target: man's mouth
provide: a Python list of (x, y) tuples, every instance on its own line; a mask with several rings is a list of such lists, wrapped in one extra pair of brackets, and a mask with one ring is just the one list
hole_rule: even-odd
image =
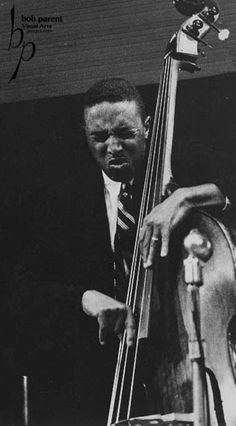
[(128, 162), (126, 157), (114, 157), (116, 158), (111, 158), (109, 161), (109, 165), (111, 166), (115, 165), (113, 166), (125, 164)]

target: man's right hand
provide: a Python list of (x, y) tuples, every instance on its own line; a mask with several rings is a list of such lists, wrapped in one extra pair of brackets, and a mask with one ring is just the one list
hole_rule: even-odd
[(86, 314), (97, 318), (99, 326), (99, 341), (101, 345), (105, 344), (108, 337), (113, 334), (120, 336), (126, 330), (126, 338), (127, 346), (131, 346), (134, 344), (136, 333), (136, 329), (134, 317), (130, 307), (106, 295), (95, 290), (88, 290), (83, 294), (82, 301), (82, 306), (83, 310)]

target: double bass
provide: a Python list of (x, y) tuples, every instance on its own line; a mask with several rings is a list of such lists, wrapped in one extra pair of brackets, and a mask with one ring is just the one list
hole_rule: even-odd
[[(235, 273), (236, 259), (236, 233), (232, 225), (203, 211), (197, 211), (172, 235), (169, 257), (163, 261), (157, 253), (153, 268), (144, 269), (140, 254), (138, 237), (144, 218), (172, 189), (173, 177), (171, 167), (171, 160), (177, 84), (179, 70), (193, 72), (199, 69), (196, 60), (198, 56), (198, 44), (212, 27), (218, 31), (215, 23), (219, 16), (219, 9), (215, 0), (174, 0), (176, 8), (189, 17), (171, 39), (164, 57), (164, 65), (158, 93), (141, 203), (126, 303), (131, 306), (137, 322), (137, 337), (135, 347), (127, 348), (125, 334), (120, 342), (107, 425), (148, 425), (155, 424), (207, 426), (236, 426), (236, 277)], [(183, 261), (186, 256), (183, 247), (184, 238), (192, 228), (196, 228), (210, 242), (212, 249), (211, 257), (202, 263), (202, 277), (198, 303), (200, 322), (197, 326), (197, 338), (200, 349), (199, 363), (201, 384), (204, 391), (204, 404), (203, 417), (199, 418), (193, 405), (193, 365), (189, 351), (189, 340), (192, 312), (185, 280)], [(227, 37), (227, 30), (222, 30), (219, 36), (222, 40)]]

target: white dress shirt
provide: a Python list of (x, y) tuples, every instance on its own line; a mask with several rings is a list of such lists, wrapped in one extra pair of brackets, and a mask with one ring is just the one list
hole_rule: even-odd
[(118, 203), (121, 186), (121, 182), (114, 181), (112, 180), (102, 171), (104, 182), (104, 190), (106, 207), (109, 226), (110, 233), (111, 245), (111, 246), (114, 251), (114, 243), (116, 231), (117, 223), (118, 207)]

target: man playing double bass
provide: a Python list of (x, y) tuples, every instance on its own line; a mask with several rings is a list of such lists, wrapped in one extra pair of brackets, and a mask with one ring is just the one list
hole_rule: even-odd
[[(85, 132), (89, 148), (102, 176), (101, 183), (103, 189), (101, 193), (105, 207), (103, 214), (107, 216), (112, 254), (111, 258), (114, 262), (113, 274), (109, 275), (111, 279), (109, 292), (104, 294), (102, 287), (98, 287), (86, 290), (82, 297), (82, 306), (84, 313), (97, 319), (99, 330), (99, 340), (101, 344), (107, 342), (112, 334), (119, 336), (125, 328), (127, 335), (127, 344), (132, 346), (135, 336), (135, 322), (128, 306), (123, 303), (124, 299), (120, 298), (116, 288), (120, 285), (116, 280), (116, 265), (113, 255), (116, 259), (116, 240), (119, 236), (120, 228), (120, 202), (122, 198), (122, 187), (128, 183), (131, 188), (131, 197), (133, 204), (133, 211), (128, 211), (137, 221), (138, 207), (140, 200), (140, 189), (145, 158), (146, 146), (149, 130), (150, 118), (146, 116), (143, 102), (133, 85), (123, 79), (111, 79), (97, 82), (85, 95), (84, 112)], [(228, 177), (229, 172), (224, 180), (221, 176), (209, 177), (204, 183), (199, 175), (199, 185), (191, 185), (191, 179), (189, 185), (179, 188), (159, 205), (154, 208), (145, 219), (140, 234), (140, 247), (145, 268), (151, 267), (154, 260), (157, 238), (161, 243), (160, 255), (165, 258), (168, 253), (169, 240), (172, 232), (194, 209), (199, 208), (215, 209), (219, 211), (228, 209), (233, 187), (234, 177)], [(122, 205), (124, 222), (127, 213)], [(124, 253), (123, 260), (127, 268), (128, 262)], [(105, 237), (101, 235), (97, 238), (104, 241)], [(94, 251), (99, 243), (94, 241)], [(95, 276), (92, 284), (97, 285)], [(127, 239), (130, 231), (126, 228)], [(126, 269), (126, 280), (128, 274)], [(103, 263), (101, 258), (99, 262)]]
[[(16, 312), (13, 320), (17, 322), (18, 333), (13, 351), (17, 360), (17, 370), (30, 377), (36, 378), (32, 412), (35, 424), (73, 424), (93, 425), (96, 418), (96, 426), (105, 423), (111, 390), (117, 339), (125, 330), (127, 334), (127, 346), (133, 346), (135, 339), (136, 329), (134, 316), (129, 306), (125, 305), (125, 296), (134, 239), (136, 221), (138, 216), (150, 119), (146, 114), (143, 100), (134, 86), (126, 80), (115, 78), (100, 81), (89, 89), (84, 99), (84, 121), (86, 138), (93, 158), (92, 166), (66, 181), (63, 186), (56, 188), (35, 207), (30, 222), (33, 232), (25, 257), (18, 264), (14, 273), (15, 295), (22, 289), (21, 297), (15, 300)], [(152, 267), (157, 239), (161, 242), (160, 256), (167, 257), (170, 234), (195, 208), (214, 208), (223, 211), (231, 199), (233, 177), (222, 178), (224, 171), (218, 176), (211, 175), (204, 183), (200, 178), (181, 187), (151, 211), (144, 221), (140, 236), (140, 247), (145, 268)]]
[[(116, 209), (114, 215), (117, 220), (119, 192), (122, 183), (130, 182), (135, 188), (135, 177), (141, 174), (145, 158), (146, 142), (149, 131), (150, 117), (145, 116), (143, 103), (135, 88), (127, 81), (119, 79), (112, 79), (99, 82), (90, 88), (85, 99), (84, 112), (85, 130), (89, 148), (103, 176), (106, 207), (110, 229), (111, 245), (114, 249), (114, 241), (116, 222), (109, 213), (112, 209), (112, 201)], [(145, 219), (140, 234), (140, 248), (142, 253), (144, 268), (152, 267), (155, 252), (154, 247), (158, 238), (161, 242), (160, 256), (167, 257), (170, 236), (172, 231), (187, 217), (192, 210), (198, 208), (216, 208), (220, 210), (226, 210), (230, 203), (227, 190), (227, 182), (230, 187), (229, 191), (230, 195), (232, 191), (233, 176), (231, 180), (219, 177), (216, 181), (203, 184), (179, 188), (163, 202), (152, 210)], [(125, 306), (114, 300), (92, 290), (87, 290), (82, 296), (82, 307), (86, 313), (98, 318), (100, 343), (104, 343), (108, 334), (113, 333), (118, 334), (123, 326), (127, 331), (127, 341), (132, 345), (134, 336), (132, 316)], [(112, 186), (114, 186), (114, 196)]]

